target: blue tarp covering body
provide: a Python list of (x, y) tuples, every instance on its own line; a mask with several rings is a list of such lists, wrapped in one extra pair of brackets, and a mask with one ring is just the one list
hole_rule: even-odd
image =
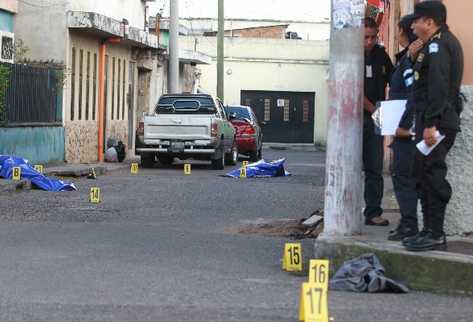
[[(292, 175), (288, 172), (284, 168), (285, 159), (274, 160), (276, 161), (266, 162), (264, 159), (254, 163), (248, 164), (246, 178), (264, 178), (273, 177), (288, 176)], [(226, 174), (227, 177), (239, 178), (240, 174), (241, 168), (240, 169), (236, 169)]]
[(8, 156), (4, 156), (0, 155), (0, 177), (7, 179), (12, 179), (14, 167), (21, 167), (21, 178), (31, 181), (33, 185), (43, 190), (56, 192), (63, 191), (77, 191), (76, 187), (71, 183), (64, 183), (63, 181), (49, 178), (37, 171), (31, 166), (27, 160), (20, 158)]

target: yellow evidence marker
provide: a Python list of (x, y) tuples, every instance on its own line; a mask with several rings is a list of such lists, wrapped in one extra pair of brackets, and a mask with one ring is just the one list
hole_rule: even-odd
[(328, 292), (329, 270), (329, 264), (328, 260), (311, 260), (309, 266), (309, 283), (303, 283), (300, 297), (299, 318), (300, 321), (313, 322), (329, 322), (328, 313)]
[(247, 178), (247, 169), (244, 165), (240, 170), (240, 178)]
[(20, 181), (21, 179), (21, 168), (19, 167), (14, 167), (12, 170), (12, 179), (15, 181)]
[(192, 170), (191, 169), (191, 164), (184, 164), (184, 174), (186, 175), (190, 175)]
[(247, 161), (243, 161), (242, 163), (243, 167), (247, 168), (246, 167), (248, 166), (249, 162)]
[(300, 243), (286, 243), (285, 245), (283, 258), (283, 262), (282, 266), (283, 270), (290, 272), (298, 272), (302, 271), (302, 248)]
[(44, 166), (42, 165), (34, 165), (34, 169), (38, 172), (42, 174), (43, 174), (44, 170)]
[(90, 203), (100, 203), (101, 201), (101, 192), (100, 188), (96, 187), (92, 187), (90, 191)]
[(327, 260), (317, 260), (311, 259), (309, 265), (309, 283), (313, 283), (325, 285), (325, 287), (328, 287), (328, 281), (329, 261)]
[(138, 163), (132, 163), (131, 166), (131, 174), (138, 174), (138, 168), (139, 170)]

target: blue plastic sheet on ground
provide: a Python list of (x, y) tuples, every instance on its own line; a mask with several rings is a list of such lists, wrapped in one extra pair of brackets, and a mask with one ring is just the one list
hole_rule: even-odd
[(63, 191), (76, 191), (77, 189), (73, 183), (66, 183), (60, 180), (56, 179), (49, 178), (37, 171), (31, 166), (27, 160), (20, 158), (10, 156), (6, 156), (0, 155), (0, 177), (7, 179), (12, 179), (14, 167), (21, 167), (21, 178), (23, 179), (30, 180), (33, 186), (46, 191), (58, 192)]
[[(281, 177), (290, 176), (291, 174), (284, 169), (284, 164), (287, 159), (283, 159), (267, 162), (265, 160), (261, 160), (257, 162), (248, 164), (247, 166), (246, 177), (249, 178), (258, 178)], [(240, 178), (241, 167), (232, 171), (226, 174), (225, 177)]]

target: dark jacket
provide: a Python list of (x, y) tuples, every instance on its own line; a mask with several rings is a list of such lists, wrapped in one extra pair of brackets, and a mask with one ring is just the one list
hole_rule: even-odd
[(447, 26), (444, 26), (436, 33), (424, 47), (419, 54), (417, 60), (414, 65), (414, 73), (415, 81), (413, 89), (413, 101), (416, 111), (416, 118), (424, 128), (429, 128), (435, 126), (439, 128), (458, 130), (460, 129), (460, 112), (462, 101), (460, 95), (460, 90), (463, 74), (464, 63), (463, 50), (458, 40), (449, 30)]
[(396, 63), (390, 84), (389, 100), (407, 100), (406, 111), (400, 121), (399, 127), (409, 130), (413, 127), (414, 123), (415, 107), (410, 103), (412, 100), (412, 90), (414, 83), (414, 76), (413, 63), (408, 54), (408, 50), (407, 48), (396, 55)]
[[(386, 99), (386, 87), (391, 78), (393, 67), (392, 63), (384, 48), (376, 44), (375, 46), (368, 55), (365, 55), (365, 68), (364, 91), (365, 95), (373, 104)], [(365, 109), (365, 120), (371, 120), (370, 114)]]

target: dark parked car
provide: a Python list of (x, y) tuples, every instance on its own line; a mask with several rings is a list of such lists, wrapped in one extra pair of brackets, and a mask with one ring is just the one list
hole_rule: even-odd
[(227, 113), (230, 117), (230, 121), (236, 130), (236, 139), (238, 150), (240, 154), (248, 155), (250, 157), (250, 161), (254, 162), (260, 160), (262, 157), (262, 152), (263, 136), (261, 126), (264, 126), (264, 123), (259, 124), (255, 114), (249, 106), (230, 105), (225, 107)]

